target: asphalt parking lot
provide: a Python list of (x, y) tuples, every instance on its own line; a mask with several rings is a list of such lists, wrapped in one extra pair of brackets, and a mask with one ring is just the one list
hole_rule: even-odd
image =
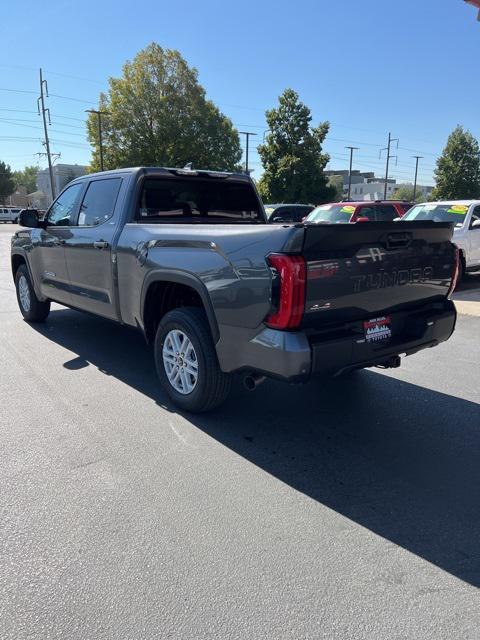
[[(456, 333), (448, 343), (406, 359), (401, 369), (392, 371), (368, 370), (347, 379), (291, 387), (269, 381), (250, 394), (238, 383), (226, 404), (211, 414), (193, 417), (177, 413), (157, 387), (152, 354), (139, 334), (111, 323), (54, 305), (46, 324), (31, 326), (23, 321), (17, 307), (9, 263), (9, 238), (15, 227), (0, 224), (0, 369), (1, 373), (0, 436), (0, 637), (4, 640), (39, 638), (70, 640), (186, 638), (374, 640), (478, 638), (480, 625), (480, 319), (472, 309), (459, 316)], [(480, 289), (480, 277), (472, 276), (457, 294), (461, 302), (475, 301)]]

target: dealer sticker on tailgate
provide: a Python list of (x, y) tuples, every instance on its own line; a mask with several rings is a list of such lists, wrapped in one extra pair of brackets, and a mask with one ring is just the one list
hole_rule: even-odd
[(391, 337), (391, 318), (387, 315), (382, 317), (376, 318), (366, 321), (363, 323), (366, 342), (377, 342), (387, 340)]

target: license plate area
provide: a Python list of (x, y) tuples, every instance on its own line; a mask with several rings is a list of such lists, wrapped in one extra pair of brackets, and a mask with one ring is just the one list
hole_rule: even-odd
[(381, 316), (383, 317), (374, 318), (363, 322), (364, 335), (366, 343), (376, 343), (388, 341), (392, 337), (391, 322), (391, 316)]

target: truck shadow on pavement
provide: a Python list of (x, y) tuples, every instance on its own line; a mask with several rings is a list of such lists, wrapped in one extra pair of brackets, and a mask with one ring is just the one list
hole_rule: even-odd
[[(288, 388), (282, 383), (267, 381), (254, 393), (244, 392), (239, 380), (226, 404), (211, 414), (184, 416), (195, 426), (284, 483), (375, 533), (474, 586), (480, 585), (480, 405), (398, 380), (370, 370), (356, 373), (352, 378), (333, 381), (312, 381), (308, 385)], [(45, 337), (78, 355), (63, 366), (73, 370), (92, 365), (150, 397), (167, 410), (175, 411), (157, 385), (152, 353), (139, 334), (106, 321), (67, 310), (53, 311), (45, 324), (34, 327)]]

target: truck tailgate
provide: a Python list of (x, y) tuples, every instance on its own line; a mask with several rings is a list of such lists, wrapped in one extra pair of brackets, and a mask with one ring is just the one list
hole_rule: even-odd
[(426, 303), (444, 299), (448, 291), (455, 265), (455, 248), (451, 241), (453, 230), (451, 223), (421, 222), (375, 222), (339, 225), (305, 225), (303, 253), (307, 266), (306, 298), (303, 326), (315, 326), (331, 322), (345, 322), (370, 318), (390, 312), (412, 308), (422, 302)]

